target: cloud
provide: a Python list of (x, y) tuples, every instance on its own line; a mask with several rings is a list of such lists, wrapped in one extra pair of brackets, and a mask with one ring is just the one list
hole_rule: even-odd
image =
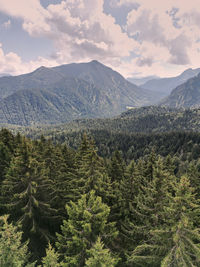
[(116, 8), (120, 8), (121, 6), (130, 7), (133, 9), (137, 9), (139, 7), (139, 3), (137, 1), (123, 0), (111, 0), (110, 3), (111, 6)]
[(141, 66), (140, 67), (147, 65), (148, 66), (152, 66), (153, 62), (153, 58), (150, 57), (146, 58), (140, 57), (142, 58), (138, 58), (138, 60), (136, 62), (137, 66)]
[(2, 62), (7, 62), (4, 60), (10, 60), (9, 67), (13, 61), (13, 73), (18, 73), (16, 66), (22, 71), (26, 68), (28, 71), (39, 64), (48, 65), (87, 61), (96, 59), (118, 70), (126, 76), (130, 76), (130, 72), (141, 72), (145, 75), (162, 75), (165, 69), (168, 73), (176, 73), (190, 66), (195, 67), (199, 67), (200, 57), (200, 43), (196, 41), (200, 39), (200, 33), (199, 29), (200, 21), (200, 13), (197, 8), (199, 4), (199, 0), (169, 0), (165, 1), (149, 0), (112, 0), (112, 5), (119, 9), (124, 7), (129, 7), (127, 16), (126, 25), (121, 25), (117, 24), (115, 18), (104, 12), (104, 0), (64, 0), (57, 4), (52, 4), (44, 8), (41, 4), (39, 0), (20, 0), (16, 1), (10, 0), (0, 0), (0, 11), (5, 13), (10, 16), (16, 17), (21, 19), (23, 28), (32, 37), (44, 37), (54, 42), (55, 51), (47, 58), (39, 57), (36, 61), (32, 61), (26, 64), (22, 64), (20, 57), (14, 53), (9, 55), (2, 52), (1, 58)]
[(12, 52), (5, 54), (2, 47), (2, 45), (0, 42), (0, 73), (7, 73), (12, 74), (10, 73), (15, 73), (16, 69), (17, 68), (22, 64), (21, 59), (18, 55)]
[(42, 7), (39, 0), (19, 0), (15, 1), (11, 0), (0, 0), (0, 11), (14, 17), (21, 18), (23, 22), (23, 27), (27, 32), (33, 36), (43, 35), (44, 31), (47, 32), (50, 30), (49, 26), (45, 21), (48, 16), (48, 14), (47, 10)]
[[(156, 50), (163, 46), (167, 51), (168, 57), (165, 62), (177, 65), (190, 65), (188, 64), (197, 65), (197, 56), (199, 58), (198, 48), (194, 45), (200, 36), (199, 28), (200, 18), (200, 12), (197, 11), (198, 2), (197, 0), (185, 1), (176, 0), (172, 1), (171, 0), (160, 2), (153, 0), (148, 1), (142, 0), (138, 0), (139, 9), (130, 11), (127, 17), (126, 29), (129, 35), (137, 41), (140, 45), (140, 52), (143, 58), (144, 43), (148, 46), (153, 43)], [(154, 57), (154, 61), (159, 61), (164, 56), (157, 53), (156, 57)], [(130, 0), (120, 0), (121, 5), (134, 2)], [(150, 53), (147, 58), (153, 57)]]
[(125, 57), (129, 56), (135, 42), (133, 39), (129, 38), (127, 34), (123, 32), (120, 26), (116, 24), (115, 19), (111, 16), (104, 13), (103, 8), (104, 0), (73, 0), (63, 1), (59, 4), (51, 4), (45, 10), (40, 4), (39, 0), (32, 0), (28, 1), (24, 0), (19, 0), (15, 3), (11, 0), (6, 1), (0, 0), (0, 9), (10, 15), (21, 18), (23, 21), (23, 27), (32, 37), (44, 37), (53, 40), (57, 52), (52, 56), (55, 60), (56, 56), (58, 62), (62, 62), (81, 61), (96, 58), (94, 59), (105, 61), (115, 60), (121, 57)]
[(115, 19), (111, 15), (106, 15), (103, 11), (103, 0), (80, 0), (78, 1), (64, 1), (58, 5), (50, 5), (48, 8), (49, 15), (48, 22), (52, 30), (56, 37), (54, 40), (57, 50), (66, 60), (71, 60), (90, 59), (94, 58), (102, 61), (114, 60), (120, 57), (124, 57), (129, 56), (135, 41), (127, 36), (128, 35), (122, 31), (121, 27), (115, 23)]
[(2, 25), (5, 29), (9, 29), (11, 26), (11, 20), (9, 18), (9, 20), (3, 23)]
[(11, 52), (10, 52), (6, 54), (3, 49), (1, 42), (0, 44), (0, 73), (5, 73), (13, 75), (17, 75), (25, 73), (30, 72), (43, 65), (43, 66), (52, 67), (56, 65), (58, 65), (56, 61), (56, 60), (51, 59), (51, 60), (41, 57), (38, 57), (38, 59), (34, 61), (26, 62), (28, 63), (23, 62), (20, 56), (15, 53)]

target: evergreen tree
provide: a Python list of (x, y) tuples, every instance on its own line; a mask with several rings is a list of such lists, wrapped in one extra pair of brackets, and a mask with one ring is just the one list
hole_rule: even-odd
[(0, 142), (2, 142), (8, 149), (11, 154), (13, 153), (16, 146), (15, 142), (15, 138), (13, 134), (8, 130), (4, 128), (3, 127), (0, 131)]
[(0, 186), (2, 182), (5, 178), (6, 169), (8, 168), (11, 158), (11, 156), (8, 149), (5, 144), (4, 145), (1, 141), (0, 144)]
[(101, 197), (95, 196), (95, 192), (91, 191), (90, 193), (84, 195), (79, 199), (77, 204), (73, 202), (66, 206), (68, 216), (68, 220), (63, 222), (61, 228), (62, 234), (57, 234), (58, 240), (56, 244), (60, 254), (62, 255), (63, 262), (63, 266), (80, 267), (85, 265), (85, 261), (88, 256), (87, 252), (97, 240), (98, 236), (100, 236), (107, 246), (110, 246), (117, 234), (116, 228), (114, 223), (109, 223), (107, 222), (110, 210), (108, 206), (102, 203)]
[(109, 166), (109, 176), (111, 177), (111, 181), (114, 182), (118, 182), (118, 183), (123, 179), (125, 171), (125, 164), (122, 157), (121, 153), (117, 150), (113, 153)]
[(122, 201), (121, 186), (121, 184), (125, 177), (125, 164), (119, 151), (115, 151), (112, 156), (111, 159), (110, 163), (108, 166), (108, 170), (109, 176), (111, 180), (110, 193), (109, 205), (111, 209), (110, 220), (113, 221), (119, 222), (120, 220), (121, 214), (121, 210), (120, 205)]
[(54, 179), (54, 189), (56, 193), (56, 200), (54, 200), (54, 206), (58, 209), (60, 210), (63, 220), (65, 216), (65, 205), (69, 203), (71, 200), (73, 201), (77, 200), (77, 196), (79, 195), (79, 188), (75, 185), (77, 185), (78, 174), (77, 167), (75, 161), (75, 153), (70, 149), (66, 146), (62, 146), (64, 147), (57, 147), (56, 152), (58, 160), (57, 165), (57, 173)]
[(190, 180), (191, 186), (195, 189), (195, 193), (199, 196), (200, 196), (200, 172), (199, 165), (198, 161), (197, 163), (193, 161), (189, 163), (189, 165), (186, 172), (187, 172), (187, 175)]
[(121, 181), (120, 186), (121, 200), (119, 203), (120, 210), (119, 214), (121, 214), (117, 224), (118, 225), (119, 233), (118, 239), (119, 249), (121, 257), (125, 259), (125, 255), (128, 249), (134, 248), (133, 247), (133, 241), (131, 238), (130, 233), (126, 234), (126, 225), (128, 221), (134, 220), (134, 222), (137, 218), (137, 216), (134, 212), (134, 209), (136, 209), (137, 202), (136, 201), (138, 195), (140, 191), (142, 182), (142, 178), (143, 178), (139, 171), (137, 164), (133, 161), (128, 165), (128, 166), (125, 172), (125, 176), (123, 180)]
[(28, 267), (32, 267), (36, 264), (28, 264), (28, 249), (27, 242), (23, 244), (22, 243), (22, 232), (15, 226), (11, 223), (8, 223), (8, 216), (4, 215), (4, 216), (0, 217), (0, 266), (3, 267), (21, 267), (25, 266)]
[(104, 246), (103, 242), (102, 242), (100, 237), (99, 236), (96, 242), (87, 252), (87, 253), (89, 257), (86, 261), (85, 263), (85, 267), (113, 267), (117, 265), (117, 259), (111, 255), (111, 253), (109, 249), (105, 249)]
[(59, 259), (59, 255), (51, 245), (49, 242), (48, 248), (46, 250), (46, 256), (42, 258), (42, 266), (45, 267), (57, 267), (62, 266), (58, 263)]
[[(56, 211), (50, 207), (49, 203), (51, 196), (51, 183), (47, 177), (43, 166), (38, 162), (34, 156), (34, 151), (32, 147), (32, 143), (24, 140), (23, 144), (17, 149), (14, 157), (12, 158), (11, 163), (6, 175), (6, 178), (3, 183), (2, 188), (3, 201), (5, 208), (10, 215), (11, 219), (22, 225), (23, 235), (23, 240), (30, 239), (29, 246), (30, 251), (34, 252), (32, 255), (34, 260), (44, 253), (42, 246), (45, 246), (46, 242), (51, 238), (54, 231), (54, 226)], [(39, 243), (41, 247), (38, 246)]]
[(102, 197), (103, 201), (106, 202), (108, 201), (108, 196), (110, 184), (110, 180), (109, 179), (105, 168), (103, 159), (99, 157), (97, 153), (97, 149), (94, 144), (93, 140), (88, 139), (87, 135), (84, 135), (79, 149), (77, 154), (78, 176), (76, 187), (78, 188), (80, 196), (81, 195), (89, 192), (94, 189), (97, 195)]
[(128, 261), (137, 266), (160, 266), (165, 267), (170, 266), (174, 267), (179, 266), (200, 266), (200, 229), (198, 228), (200, 215), (200, 201), (196, 199), (193, 192), (194, 190), (190, 185), (188, 178), (182, 177), (179, 183), (177, 183), (174, 189), (175, 191), (175, 195), (169, 194), (168, 198), (169, 202), (165, 204), (164, 208), (165, 212), (165, 219), (163, 224), (158, 226), (150, 231), (149, 239), (147, 241), (136, 247)]
[[(161, 158), (154, 161), (153, 166), (151, 164), (151, 171), (149, 172), (150, 176), (144, 177), (141, 180), (139, 191), (133, 198), (129, 203), (130, 207), (131, 207), (129, 216), (124, 223), (122, 229), (128, 240), (132, 237), (132, 242), (128, 242), (132, 245), (132, 249), (139, 244), (148, 240), (150, 231), (154, 229), (163, 223), (164, 217), (164, 212), (163, 207), (168, 201), (167, 197), (168, 192), (172, 189), (173, 179), (175, 183), (175, 177), (169, 174), (164, 167), (163, 162)], [(150, 167), (147, 165), (148, 169)]]

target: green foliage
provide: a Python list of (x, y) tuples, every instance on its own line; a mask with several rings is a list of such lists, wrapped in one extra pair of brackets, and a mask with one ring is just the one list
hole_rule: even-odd
[(55, 210), (51, 208), (49, 201), (51, 198), (51, 181), (49, 180), (41, 163), (39, 163), (34, 155), (33, 145), (25, 140), (16, 151), (12, 159), (5, 178), (2, 185), (2, 199), (6, 212), (10, 214), (11, 219), (16, 221), (22, 225), (23, 235), (23, 240), (29, 239), (29, 249), (33, 252), (34, 250), (33, 260), (37, 259), (43, 253), (43, 249), (39, 248), (38, 245), (39, 239), (44, 245), (51, 237), (51, 226), (52, 220), (56, 214)]
[(3, 267), (21, 267), (25, 266), (28, 267), (32, 267), (36, 264), (29, 264), (27, 263), (28, 259), (28, 249), (27, 242), (23, 244), (22, 243), (22, 232), (15, 226), (11, 223), (8, 223), (8, 216), (4, 216), (0, 217), (0, 266)]
[(102, 203), (101, 197), (95, 196), (95, 192), (91, 191), (88, 195), (86, 194), (81, 197), (78, 201), (78, 203), (71, 202), (66, 208), (68, 216), (68, 220), (63, 221), (63, 225), (61, 226), (62, 234), (57, 234), (58, 240), (56, 244), (59, 251), (63, 258), (63, 266), (68, 266), (73, 267), (84, 266), (85, 262), (87, 258), (87, 251), (91, 248), (93, 243), (95, 243), (99, 235), (103, 239), (106, 244), (109, 245), (113, 242), (114, 238), (118, 235), (114, 223), (110, 223), (107, 221), (110, 212), (110, 208), (105, 204)]
[(77, 160), (76, 158), (78, 169), (78, 174), (76, 188), (78, 188), (80, 196), (81, 195), (90, 192), (91, 190), (95, 190), (96, 194), (96, 195), (101, 196), (104, 202), (109, 199), (108, 198), (109, 188), (110, 184), (110, 180), (107, 173), (106, 168), (105, 168), (103, 159), (99, 157), (97, 153), (97, 149), (94, 144), (94, 141), (89, 139), (86, 134), (84, 134), (79, 148), (77, 154)]
[(173, 267), (178, 266), (199, 266), (200, 262), (200, 231), (198, 227), (199, 223), (200, 210), (199, 209), (199, 200), (195, 198), (194, 191), (189, 182), (188, 178), (182, 176), (180, 182), (174, 184), (174, 194), (168, 193), (168, 203), (164, 203), (163, 209), (165, 212), (163, 215), (164, 219), (162, 224), (158, 224), (150, 230), (148, 239), (136, 247), (128, 261), (133, 263), (137, 266), (142, 266), (146, 264), (145, 266), (160, 266), (164, 267), (171, 266)]
[(119, 261), (114, 257), (112, 256), (109, 250), (110, 249), (105, 249), (104, 246), (103, 242), (102, 242), (100, 237), (99, 236), (96, 242), (92, 247), (91, 249), (87, 251), (88, 255), (89, 258), (87, 259), (85, 263), (85, 267), (113, 267), (117, 265), (117, 261)]
[[(117, 134), (106, 131), (97, 131), (95, 137), (99, 140), (96, 147), (93, 140), (85, 134), (81, 137), (82, 141), (78, 149), (74, 150), (58, 143), (54, 144), (51, 140), (43, 136), (38, 140), (33, 141), (19, 135), (14, 136), (8, 131), (4, 129), (0, 132), (0, 141), (1, 189), (0, 200), (1, 214), (10, 214), (8, 223), (6, 218), (1, 228), (2, 234), (5, 238), (6, 228), (21, 223), (21, 230), (15, 229), (12, 239), (18, 239), (11, 247), (2, 244), (1, 248), (16, 251), (19, 243), (19, 256), (25, 253), (23, 267), (37, 259), (37, 265), (52, 266), (116, 266), (120, 267), (131, 266), (153, 267), (180, 266), (200, 266), (199, 250), (200, 246), (199, 217), (200, 203), (199, 199), (200, 189), (200, 178), (199, 149), (200, 135), (196, 133), (176, 133), (144, 135)], [(73, 139), (78, 144), (79, 137), (73, 132)], [(99, 153), (109, 156), (111, 158), (99, 157)], [(44, 251), (50, 239), (51, 245)], [(115, 147), (120, 147), (121, 151), (117, 151)], [(54, 249), (55, 242), (58, 252)]]
[(45, 267), (57, 267), (62, 266), (58, 263), (59, 259), (59, 255), (51, 245), (49, 242), (48, 248), (46, 250), (46, 256), (42, 258), (42, 266)]

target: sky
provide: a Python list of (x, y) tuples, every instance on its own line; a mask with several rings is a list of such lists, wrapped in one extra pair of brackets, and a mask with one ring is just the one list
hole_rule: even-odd
[(64, 64), (86, 62), (97, 60), (119, 72), (125, 77), (142, 77), (154, 75), (162, 77), (169, 77), (178, 75), (188, 68), (200, 68), (200, 0), (102, 0), (0, 0), (0, 73), (7, 73), (14, 75), (30, 72), (41, 66), (49, 67)]

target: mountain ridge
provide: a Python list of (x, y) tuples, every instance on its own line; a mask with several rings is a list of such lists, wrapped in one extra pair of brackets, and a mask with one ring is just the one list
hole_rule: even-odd
[(188, 80), (184, 83), (178, 86), (172, 91), (170, 95), (160, 102), (160, 105), (167, 106), (174, 108), (184, 107), (185, 108), (196, 108), (200, 107), (200, 72), (198, 75)]
[[(0, 123), (6, 123), (6, 122), (23, 125), (27, 125), (41, 123), (58, 123), (86, 117), (90, 118), (97, 117), (110, 117), (119, 114), (127, 109), (127, 107), (136, 107), (144, 105), (148, 105), (154, 103), (160, 99), (157, 94), (136, 86), (127, 81), (122, 75), (97, 61), (92, 61), (88, 63), (74, 63), (48, 68), (43, 66), (30, 73), (17, 76), (5, 77), (0, 78), (0, 114)], [(61, 106), (60, 117), (56, 115), (58, 110), (55, 111), (54, 103), (59, 102)], [(29, 106), (36, 103), (31, 101), (31, 97), (36, 98), (40, 106)], [(47, 102), (41, 90), (45, 91), (45, 96), (51, 98), (51, 102)], [(42, 110), (45, 110), (45, 117), (42, 113)], [(9, 119), (5, 114), (7, 113), (9, 114)], [(44, 107), (40, 108), (43, 102)], [(36, 109), (39, 115), (36, 116)], [(24, 93), (27, 89), (27, 94)], [(36, 119), (33, 122), (33, 117)], [(31, 113), (33, 111), (34, 117)], [(50, 105), (48, 108), (47, 103)], [(22, 109), (21, 106), (25, 107)]]
[(150, 80), (145, 83), (141, 85), (142, 88), (153, 91), (158, 92), (160, 92), (165, 96), (169, 95), (172, 91), (174, 89), (185, 82), (189, 79), (193, 77), (194, 77), (200, 73), (200, 68), (194, 69), (190, 68), (186, 70), (179, 75), (174, 77), (164, 78), (154, 79)]

